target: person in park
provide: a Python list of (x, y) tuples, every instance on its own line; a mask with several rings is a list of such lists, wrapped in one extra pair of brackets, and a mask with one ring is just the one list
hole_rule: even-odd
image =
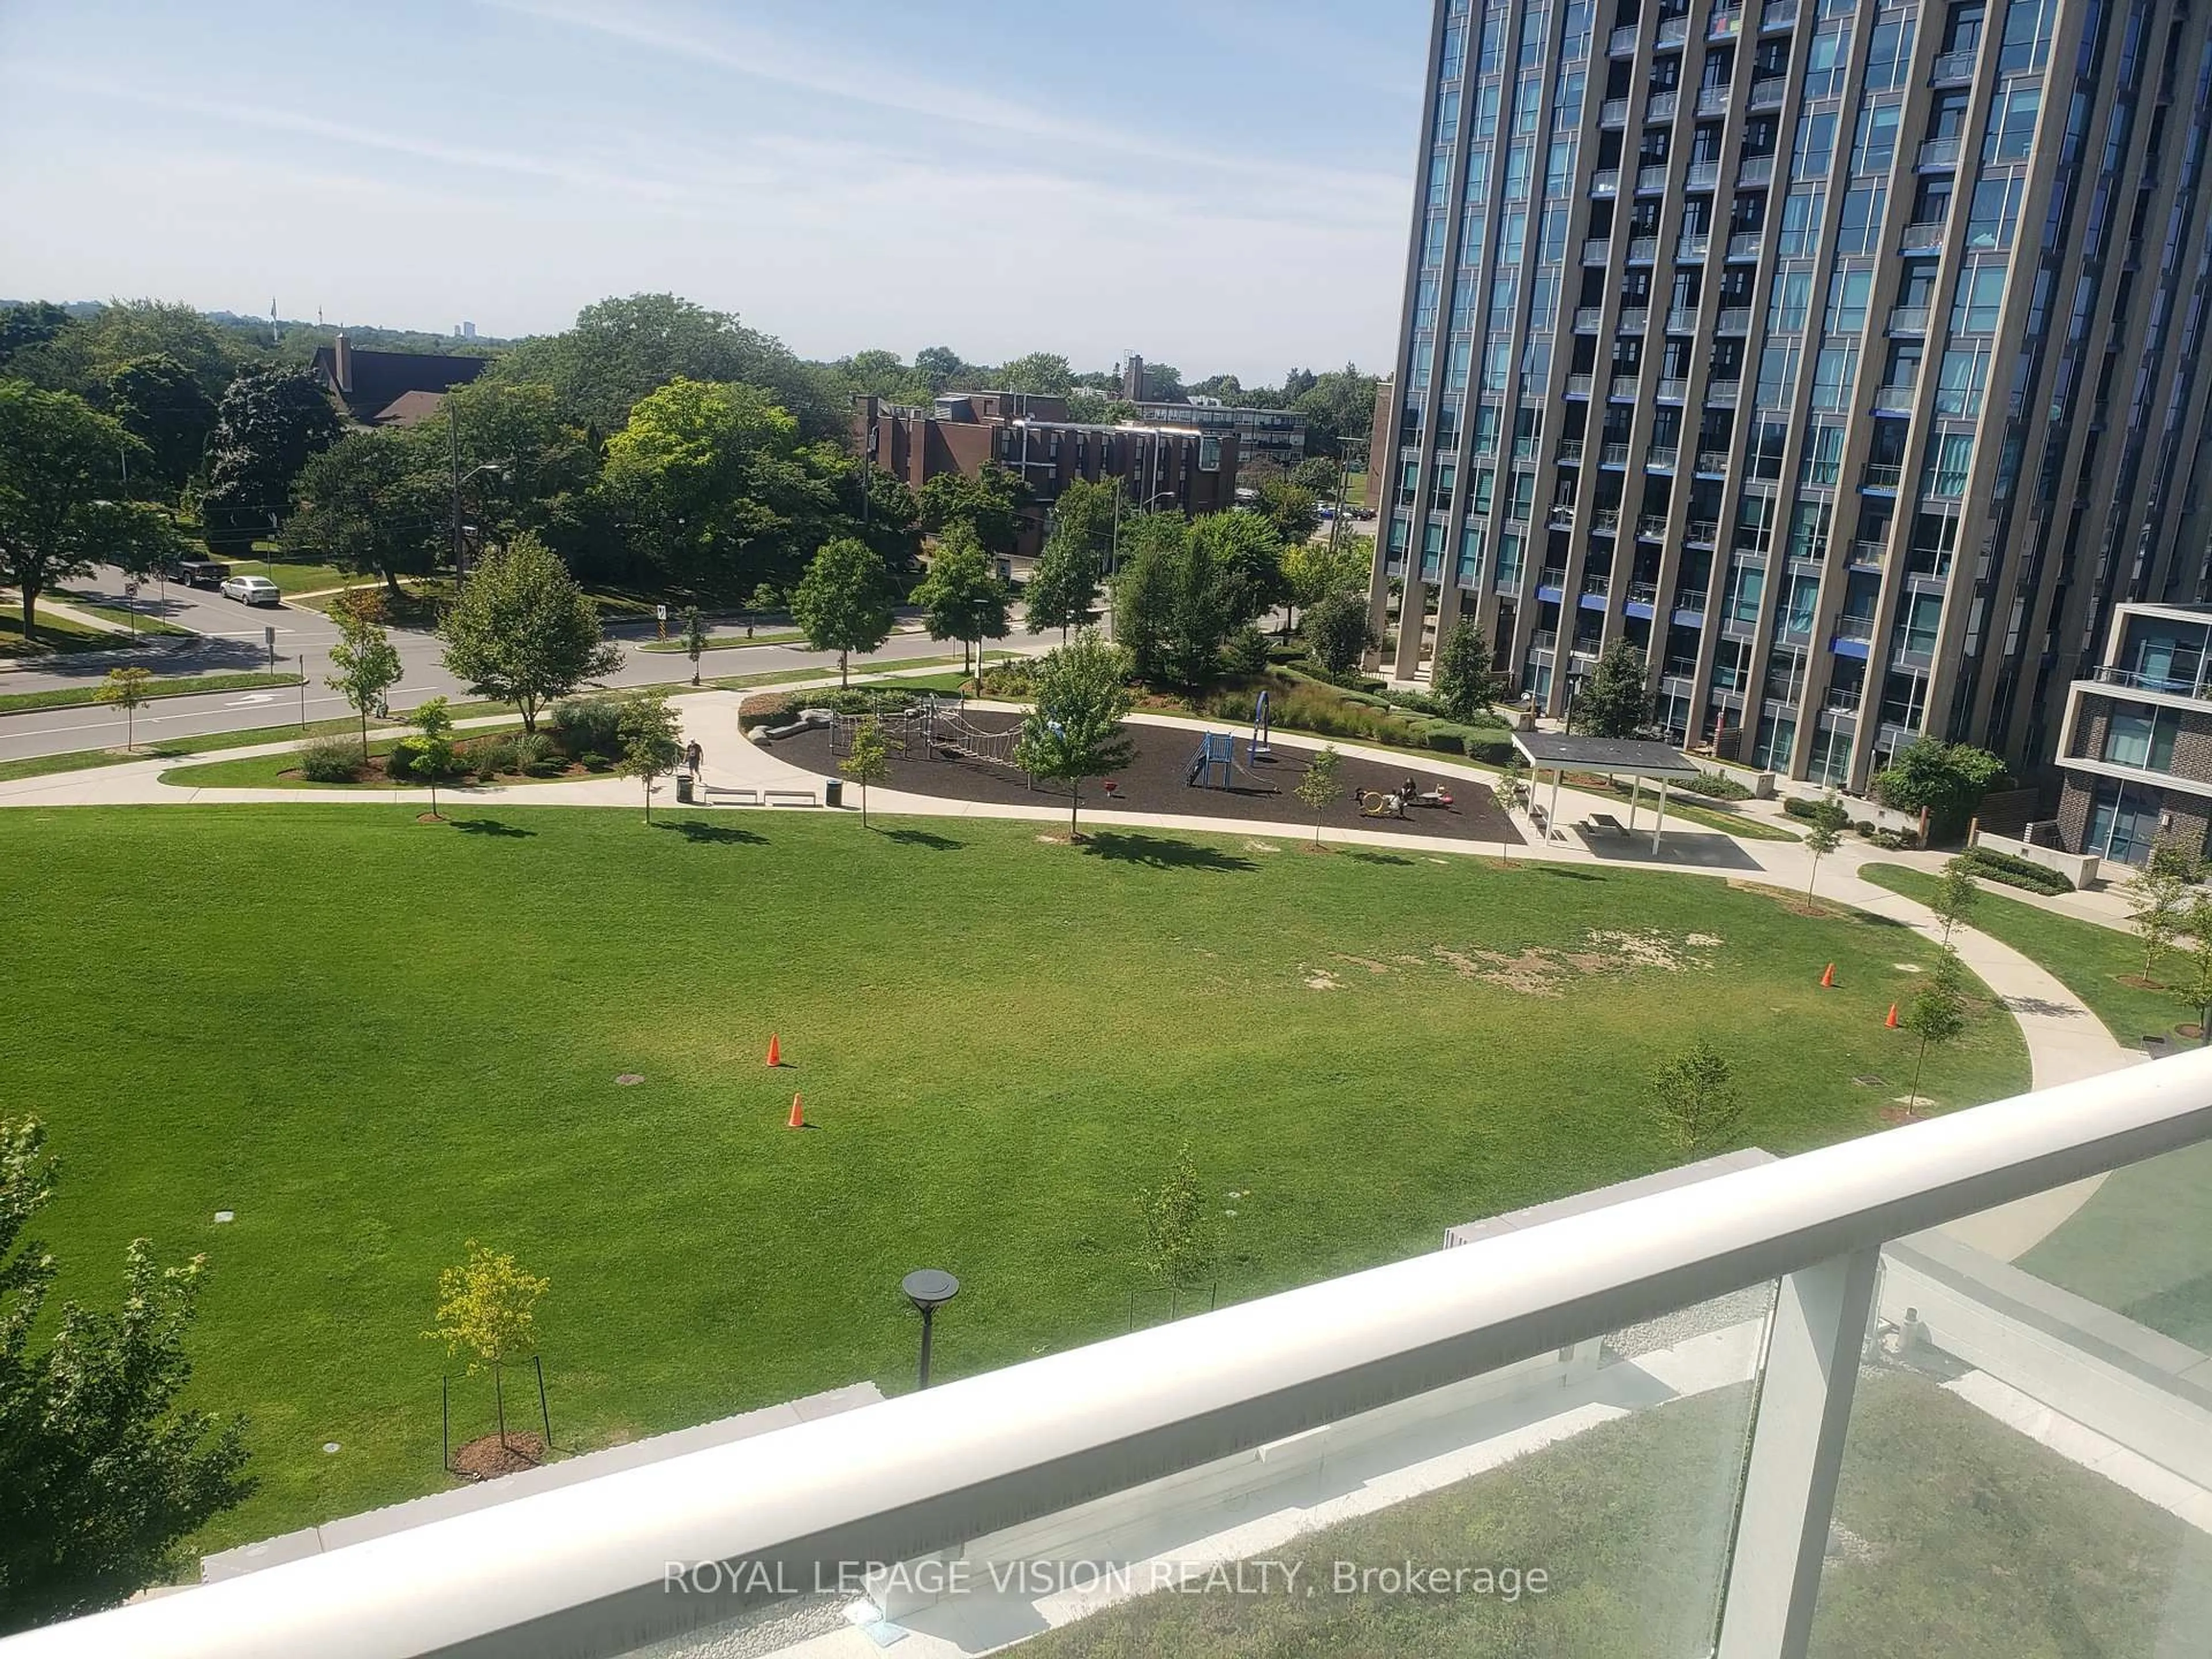
[(684, 763), (695, 783), (698, 781), (703, 761), (703, 752), (702, 745), (696, 740), (692, 740), (686, 747), (684, 757)]

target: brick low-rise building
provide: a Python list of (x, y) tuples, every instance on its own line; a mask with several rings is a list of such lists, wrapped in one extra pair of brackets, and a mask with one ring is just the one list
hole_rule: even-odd
[(854, 398), (854, 445), (877, 465), (918, 491), (929, 478), (955, 471), (974, 477), (988, 465), (997, 465), (1025, 482), (1034, 504), (1018, 532), (1017, 556), (1032, 556), (1042, 544), (1045, 511), (1071, 481), (1122, 481), (1131, 511), (1174, 507), (1191, 516), (1232, 508), (1240, 450), (1237, 434), (1205, 432), (1194, 426), (1160, 422), (1105, 425), (1073, 421), (1064, 398), (998, 392), (973, 392), (940, 395), (930, 409), (896, 405), (872, 395)]
[(2057, 821), (2059, 838), (2069, 852), (2094, 854), (2109, 860), (2141, 865), (2160, 841), (2172, 842), (2195, 855), (2212, 848), (2212, 607), (2126, 603), (2118, 608), (2102, 665), (2069, 687), (2057, 763), (2064, 777)]

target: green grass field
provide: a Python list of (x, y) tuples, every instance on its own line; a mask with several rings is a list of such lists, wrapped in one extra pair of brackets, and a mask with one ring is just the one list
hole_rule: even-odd
[[(149, 700), (279, 687), (295, 687), (301, 683), (299, 675), (250, 672), (154, 678), (143, 693)], [(85, 684), (34, 692), (0, 695), (0, 715), (99, 704), (99, 681)]]
[(37, 610), (34, 632), (27, 637), (19, 601), (0, 610), (0, 658), (29, 658), (125, 647), (129, 641), (106, 631), (58, 616), (43, 605)]
[[(999, 1365), (1124, 1329), (1139, 1277), (1134, 1196), (1188, 1142), (1208, 1187), (1240, 1192), (1220, 1292), (1241, 1298), (1433, 1247), (1443, 1226), (1640, 1173), (1670, 1161), (1644, 1094), (1650, 1069), (1702, 1030), (1736, 1061), (1756, 1142), (1782, 1153), (1877, 1128), (1908, 1062), (1881, 1014), (1929, 951), (1909, 931), (1869, 918), (1807, 920), (1768, 893), (1701, 878), (1363, 851), (1313, 854), (1276, 841), (1115, 834), (1071, 850), (1024, 824), (770, 815), (640, 823), (635, 812), (456, 805), (449, 828), (378, 805), (37, 811), (0, 814), (0, 857), (39, 876), (12, 892), (0, 988), (21, 1040), (0, 1054), (0, 1099), (43, 1114), (70, 1168), (40, 1231), (61, 1258), (65, 1295), (112, 1297), (126, 1240), (149, 1234), (168, 1256), (207, 1251), (215, 1276), (194, 1342), (201, 1401), (249, 1412), (261, 1492), (204, 1540), (219, 1547), (438, 1488), (440, 1350), (424, 1341), (438, 1271), (478, 1238), (552, 1279), (540, 1320), (558, 1443), (572, 1448), (682, 1425), (863, 1377), (905, 1387), (916, 1334), (895, 1285), (916, 1264), (944, 1265), (968, 1287), (939, 1336), (946, 1375)], [(1984, 1006), (1959, 1047), (1930, 1058), (1929, 1091), (1950, 1106), (2023, 1088), (2026, 1053), (2009, 1018)], [(482, 1379), (457, 1385), (462, 1438), (488, 1425)], [(1592, 930), (1656, 934), (1642, 966)], [(817, 1129), (782, 1127), (795, 1089)], [(772, 1030), (792, 1066), (761, 1065)], [(1815, 988), (1832, 959), (1845, 992)]]

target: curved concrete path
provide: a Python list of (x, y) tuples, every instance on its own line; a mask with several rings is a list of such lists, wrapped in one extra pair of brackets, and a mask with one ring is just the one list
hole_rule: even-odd
[[(2124, 1048), (2054, 976), (2009, 946), (1968, 927), (1953, 938), (1962, 958), (2014, 1014), (2028, 1050), (2033, 1086), (2042, 1089), (2142, 1061), (2142, 1054)], [(1554, 830), (1551, 840), (1511, 848), (1511, 858), (1753, 880), (1799, 892), (1814, 876), (1811, 855), (1799, 842), (1747, 841), (1680, 823), (1666, 831), (1656, 857), (1643, 836), (1600, 856), (1570, 830)], [(198, 762), (160, 759), (0, 784), (0, 807), (258, 802), (429, 805), (425, 790), (196, 789), (161, 784), (161, 775)], [(700, 806), (714, 810), (794, 810), (732, 806), (735, 791), (792, 790), (818, 799), (823, 780), (738, 732), (735, 711), (747, 692), (709, 691), (674, 697), (686, 741), (698, 740), (705, 757)], [(1951, 1232), (2008, 1261), (2048, 1234), (2096, 1188), (2094, 1179), (1954, 1225)], [(1888, 918), (1932, 939), (1941, 927), (1926, 908), (1864, 879), (1857, 872), (1867, 863), (1898, 861), (1898, 856), (1850, 843), (1820, 861), (1818, 896)], [(579, 805), (641, 808), (641, 787), (633, 780), (612, 779), (440, 790), (439, 800), (450, 811), (495, 805)], [(1065, 822), (1066, 809), (965, 801), (874, 788), (870, 810), (899, 816)], [(1086, 808), (1087, 822), (1248, 836), (1310, 837), (1315, 825), (1291, 815), (1278, 823)], [(1440, 854), (1497, 856), (1495, 845), (1330, 823), (1320, 830), (1323, 841)], [(1620, 800), (1565, 789), (1559, 795), (1559, 822), (1571, 824), (1593, 811), (1620, 812)], [(1495, 773), (1437, 757), (1421, 757), (1413, 769), (1488, 788)], [(1339, 751), (1392, 766), (1407, 766), (1405, 753), (1340, 740)], [(1134, 721), (1197, 732), (1222, 729), (1222, 722), (1142, 714)], [(207, 757), (224, 760), (283, 752), (296, 745), (284, 741)], [(1323, 740), (1279, 733), (1279, 746), (1317, 749)], [(674, 791), (664, 784), (655, 800), (670, 805)]]

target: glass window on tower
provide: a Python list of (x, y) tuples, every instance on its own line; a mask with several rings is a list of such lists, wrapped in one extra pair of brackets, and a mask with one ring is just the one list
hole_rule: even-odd
[(1797, 333), (1805, 330), (1809, 316), (1813, 287), (1812, 272), (1801, 270), (1784, 270), (1777, 274), (1771, 294), (1768, 328), (1771, 332)]
[(1874, 254), (1881, 252), (1881, 226), (1886, 210), (1887, 187), (1881, 185), (1861, 186), (1845, 192), (1839, 216), (1837, 252), (1847, 254)]
[(1993, 100), (1984, 139), (1983, 159), (1985, 163), (2026, 160), (2032, 148), (2040, 109), (2041, 87), (2032, 81), (2014, 82), (2000, 87)]
[(1968, 265), (1960, 272), (1952, 311), (1951, 327), (1954, 333), (1993, 333), (1998, 325), (2005, 295), (2007, 268), (2002, 263), (1990, 263)]
[(1817, 562), (1824, 560), (1829, 543), (1832, 508), (1830, 501), (1807, 500), (1797, 502), (1793, 510), (1790, 535), (1790, 556), (1793, 559)]
[(2007, 9), (1998, 59), (1999, 72), (2005, 74), (2042, 70), (2047, 64), (2059, 9), (2059, 0), (2012, 0)]
[(1955, 500), (1965, 495), (1972, 462), (1973, 436), (1971, 433), (1938, 433), (1930, 439), (1924, 494), (1936, 499)]
[(1791, 190), (1783, 204), (1777, 252), (1784, 258), (1810, 257), (1817, 252), (1820, 236), (1825, 191), (1817, 188)]
[(1939, 415), (1969, 417), (1980, 415), (1993, 354), (1993, 343), (1966, 341), (1946, 351), (1942, 358), (1936, 406)]
[(1966, 245), (1970, 251), (2008, 250), (2014, 244), (2027, 182), (2023, 177), (1985, 179), (1976, 185), (1972, 199)]
[(1829, 334), (1860, 334), (1864, 331), (1875, 274), (1869, 269), (1847, 269), (1836, 271), (1831, 280), (1825, 326)]
[(1905, 85), (1909, 76), (1915, 26), (1913, 18), (1908, 14), (1900, 18), (1893, 15), (1875, 24), (1870, 38), (1864, 82), (1868, 90), (1899, 89)]
[(1860, 349), (1856, 343), (1834, 344), (1824, 343), (1815, 360), (1811, 402), (1814, 410), (1825, 412), (1841, 412), (1848, 408), (1856, 376)]
[(1808, 428), (1802, 465), (1802, 482), (1808, 486), (1833, 487), (1839, 480), (1845, 433), (1843, 427), (1832, 424), (1816, 424)]
[(1850, 32), (1846, 25), (1825, 23), (1814, 33), (1810, 44), (1802, 95), (1808, 100), (1838, 94), (1844, 90), (1850, 53)]
[(1902, 112), (1897, 104), (1884, 102), (1869, 105), (1861, 110), (1854, 140), (1852, 170), (1855, 174), (1888, 173), (1894, 161)]
[(1462, 95), (1456, 86), (1442, 91), (1437, 99), (1434, 141), (1438, 145), (1448, 145), (1455, 142), (1458, 136)]
[(1819, 112), (1801, 115), (1793, 147), (1792, 179), (1802, 179), (1826, 177), (1832, 163), (1838, 118), (1832, 112)]

